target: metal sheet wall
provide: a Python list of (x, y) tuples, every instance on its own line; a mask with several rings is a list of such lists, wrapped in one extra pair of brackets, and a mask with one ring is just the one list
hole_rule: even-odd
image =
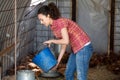
[(116, 53), (120, 52), (120, 0), (115, 0), (115, 5), (116, 3), (115, 8), (115, 25), (114, 38), (114, 50)]
[(1, 18), (0, 23), (0, 62), (2, 66), (1, 65), (2, 69), (2, 76), (6, 74), (6, 70), (15, 65), (13, 65), (15, 62), (15, 58), (16, 56), (17, 61), (22, 58), (29, 53), (34, 52), (34, 36), (36, 21), (36, 17), (34, 11), (27, 15), (26, 14), (33, 8), (28, 5), (30, 5), (30, 1), (28, 0), (17, 0), (17, 15), (16, 13), (17, 17), (17, 46), (16, 44), (17, 52), (15, 57), (15, 30), (14, 32), (15, 28), (15, 5), (14, 0), (0, 0), (0, 20)]
[(109, 4), (109, 0), (77, 0), (77, 16), (79, 17), (76, 17), (77, 19), (78, 24), (87, 32), (91, 39), (92, 45), (93, 43), (94, 52), (101, 53), (99, 54), (103, 53), (107, 53), (108, 49), (108, 41), (109, 37), (108, 33), (109, 25), (108, 26), (109, 22), (109, 10), (108, 8)]

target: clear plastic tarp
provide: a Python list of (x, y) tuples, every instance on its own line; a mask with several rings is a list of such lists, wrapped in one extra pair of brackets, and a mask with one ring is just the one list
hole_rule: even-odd
[(77, 0), (77, 22), (88, 34), (91, 38), (94, 49), (94, 51), (99, 53), (100, 51), (100, 53), (103, 52), (107, 52), (108, 48), (108, 43), (109, 35), (108, 37), (109, 31), (109, 15), (110, 5), (110, 1), (108, 0)]

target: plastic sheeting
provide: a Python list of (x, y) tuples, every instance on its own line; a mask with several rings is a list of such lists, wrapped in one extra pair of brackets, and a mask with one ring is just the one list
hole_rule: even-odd
[(77, 20), (78, 24), (86, 31), (91, 38), (94, 49), (94, 51), (100, 53), (107, 52), (108, 46), (108, 41), (109, 37), (108, 34), (109, 30), (108, 32), (109, 27), (108, 24), (109, 20), (108, 15), (109, 17), (109, 0), (77, 0), (77, 17), (78, 15)]

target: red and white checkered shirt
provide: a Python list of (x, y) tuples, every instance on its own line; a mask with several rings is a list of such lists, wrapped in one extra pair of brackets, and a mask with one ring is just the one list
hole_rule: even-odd
[(56, 20), (53, 20), (53, 23), (50, 27), (53, 32), (53, 34), (54, 34), (56, 38), (62, 38), (61, 33), (61, 29), (66, 27), (67, 28), (70, 41), (70, 44), (74, 53), (78, 52), (79, 50), (83, 48), (86, 43), (90, 42), (90, 38), (88, 36), (83, 30), (81, 27), (71, 20), (66, 18), (60, 18)]

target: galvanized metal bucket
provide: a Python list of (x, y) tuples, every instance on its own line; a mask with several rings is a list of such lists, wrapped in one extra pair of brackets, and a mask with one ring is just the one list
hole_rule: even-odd
[(35, 80), (35, 73), (31, 70), (19, 70), (18, 72), (17, 70), (17, 75), (16, 79), (19, 80)]

